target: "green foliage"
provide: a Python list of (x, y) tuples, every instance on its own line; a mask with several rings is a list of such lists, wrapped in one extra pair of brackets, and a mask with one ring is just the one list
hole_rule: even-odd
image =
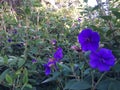
[(92, 86), (90, 84), (83, 80), (79, 81), (79, 80), (72, 79), (74, 80), (70, 80), (67, 84), (66, 82), (66, 85), (64, 89), (65, 90), (83, 90), (88, 89)]
[[(7, 1), (1, 4), (0, 5), (0, 40), (1, 38), (0, 45), (0, 90), (16, 90), (97, 90), (119, 90), (120, 78), (120, 19), (120, 12), (119, 8), (120, 8), (119, 0), (111, 0), (108, 5), (104, 3), (99, 1), (97, 5), (93, 7), (87, 6), (88, 0), (83, 0), (85, 5), (75, 5), (81, 2), (81, 0), (70, 2), (67, 0), (57, 0), (56, 2), (58, 5), (58, 9), (54, 8), (54, 6), (50, 4), (46, 4), (46, 2), (39, 2), (42, 0), (21, 0), (19, 5), (12, 5)], [(103, 73), (91, 68), (89, 65), (89, 56), (90, 52), (83, 52), (80, 47), (80, 45), (77, 40), (77, 37), (80, 31), (85, 28), (90, 28), (99, 33), (101, 37), (100, 47), (104, 47), (110, 49), (113, 53), (116, 59), (116, 63), (115, 66), (111, 67), (110, 71)], [(62, 47), (63, 49), (64, 58), (56, 64), (57, 69), (51, 66), (51, 74), (47, 76), (45, 74), (45, 70), (44, 65), (48, 60), (49, 58), (53, 57), (53, 53), (57, 47)], [(78, 46), (79, 50), (73, 50), (70, 46), (74, 46)], [(54, 46), (51, 42), (54, 38), (57, 42)], [(77, 21), (78, 17), (80, 17), (81, 21)], [(35, 62), (32, 61), (34, 58)], [(44, 5), (48, 7), (43, 7)]]
[(60, 74), (59, 72), (54, 72), (52, 77), (49, 78), (43, 81), (42, 83), (46, 83), (52, 81), (57, 80)]
[(13, 80), (12, 81), (11, 75), (10, 77), (7, 73), (6, 76), (6, 81), (10, 84), (12, 84)]

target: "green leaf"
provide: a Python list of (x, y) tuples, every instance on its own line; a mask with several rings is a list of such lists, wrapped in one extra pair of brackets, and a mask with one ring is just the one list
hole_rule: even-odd
[(28, 83), (28, 72), (26, 68), (25, 68), (23, 72), (24, 74), (23, 79), (23, 83), (26, 84)]
[(32, 4), (33, 2), (33, 6), (38, 7), (42, 6), (40, 5), (42, 4), (38, 1), (33, 1)]
[(10, 75), (6, 74), (6, 78), (5, 76), (6, 81), (10, 84), (12, 84), (13, 81)]
[(29, 15), (31, 13), (30, 8), (29, 6), (26, 6), (25, 11), (25, 13)]
[(110, 84), (108, 88), (108, 90), (120, 90), (120, 81), (114, 80), (110, 83)]
[(94, 30), (99, 30), (100, 28), (99, 26), (99, 28), (95, 25), (90, 25), (90, 27)]
[(112, 18), (111, 16), (100, 16), (100, 18), (101, 18), (108, 21), (109, 20), (113, 19)]
[(119, 19), (120, 19), (120, 12), (116, 11), (112, 11), (113, 14)]
[(9, 69), (7, 69), (4, 71), (3, 72), (0, 76), (0, 83), (4, 80), (6, 75), (9, 71)]
[(17, 61), (17, 57), (13, 56), (9, 56), (8, 62), (9, 66), (16, 65)]
[(83, 73), (84, 75), (88, 75), (91, 71), (92, 69), (91, 68), (87, 68)]
[(8, 58), (5, 54), (4, 59), (4, 63), (7, 64), (8, 62)]
[(21, 58), (18, 60), (18, 67), (20, 68), (25, 62), (25, 60)]
[(120, 19), (120, 9), (118, 8), (112, 8), (110, 9), (115, 16), (119, 19)]
[(15, 71), (17, 72), (14, 74), (19, 75), (21, 74), (21, 70), (17, 70), (19, 71)]
[(116, 37), (115, 35), (113, 39), (120, 40), (120, 35), (116, 35)]
[(93, 7), (92, 11), (97, 10), (102, 6), (103, 3), (104, 5), (104, 2), (102, 3), (97, 4), (95, 7)]
[(79, 67), (79, 68), (81, 71), (84, 67), (85, 66), (85, 62), (80, 62)]
[(26, 75), (24, 75), (23, 79), (23, 83), (26, 84), (28, 83), (28, 76)]
[(70, 68), (66, 65), (61, 63), (59, 63), (59, 66), (63, 68), (63, 70), (68, 72), (72, 72)]
[(56, 80), (61, 73), (59, 72), (54, 72), (52, 77), (49, 78), (43, 81), (42, 83), (44, 83)]
[(68, 89), (73, 90), (78, 90), (89, 89), (91, 86), (89, 83), (83, 80), (79, 80), (73, 79), (74, 80), (70, 80), (65, 86), (64, 90)]
[[(25, 85), (25, 86), (23, 90), (38, 90), (36, 88), (38, 87), (33, 87), (29, 84)], [(30, 86), (29, 87), (29, 85), (30, 85)], [(20, 88), (20, 90), (21, 90), (21, 89)]]
[(51, 77), (47, 79), (42, 82), (42, 83), (46, 83), (52, 81), (53, 81), (57, 78)]
[(107, 79), (102, 81), (97, 85), (97, 89), (100, 90), (108, 90), (108, 87), (111, 82), (111, 80)]
[(100, 4), (96, 5), (95, 7), (93, 7), (92, 11), (97, 10), (98, 10), (101, 5), (102, 4)]
[(115, 57), (120, 57), (120, 51), (117, 47), (116, 49), (112, 50), (113, 54), (117, 56)]
[(32, 88), (32, 85), (30, 84), (26, 84), (25, 87)]
[(0, 65), (4, 65), (4, 61), (3, 57), (0, 57)]
[(109, 30), (106, 32), (106, 36), (109, 36), (115, 32), (115, 30)]
[(28, 71), (25, 67), (23, 73), (26, 75), (28, 75)]
[(116, 72), (120, 72), (120, 64), (116, 64), (113, 68), (114, 71)]

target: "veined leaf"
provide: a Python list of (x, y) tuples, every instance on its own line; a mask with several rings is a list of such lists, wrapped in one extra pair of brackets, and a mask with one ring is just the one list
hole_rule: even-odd
[(49, 78), (43, 81), (42, 83), (44, 83), (56, 80), (60, 74), (59, 72), (54, 72), (52, 77)]
[(13, 81), (10, 75), (6, 74), (6, 78), (5, 76), (7, 82), (10, 84), (12, 84)]
[(89, 83), (83, 80), (79, 80), (73, 79), (74, 80), (70, 80), (65, 86), (64, 90), (68, 89), (71, 90), (78, 90), (89, 89), (91, 86)]
[(0, 76), (0, 83), (4, 80), (6, 75), (9, 71), (9, 69), (6, 69)]
[(110, 16), (100, 16), (102, 19), (107, 20), (107, 21), (112, 19), (112, 17)]

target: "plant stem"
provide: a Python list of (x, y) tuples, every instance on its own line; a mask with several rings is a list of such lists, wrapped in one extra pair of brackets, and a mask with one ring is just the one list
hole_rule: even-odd
[(94, 86), (92, 90), (95, 90), (96, 87), (103, 77), (106, 73), (105, 71), (98, 80)]
[(62, 83), (58, 78), (58, 82), (61, 89), (63, 90), (63, 88), (64, 88)]
[(25, 44), (24, 57), (26, 61), (27, 59), (27, 52), (28, 40), (27, 42), (28, 36), (28, 29), (29, 25), (28, 21), (28, 17), (26, 15), (26, 28), (25, 32), (26, 36), (25, 40)]
[(93, 89), (94, 87), (94, 74), (92, 70), (91, 74), (92, 78), (92, 86), (91, 90), (95, 90)]

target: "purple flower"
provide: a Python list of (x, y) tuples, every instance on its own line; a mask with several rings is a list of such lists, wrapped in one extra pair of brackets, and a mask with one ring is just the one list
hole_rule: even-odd
[(63, 58), (63, 52), (62, 48), (58, 47), (60, 48), (57, 48), (56, 52), (54, 54), (54, 58), (58, 61)]
[(54, 45), (58, 42), (54, 39), (50, 41), (52, 45)]
[(98, 33), (93, 31), (90, 29), (84, 29), (80, 34), (79, 32), (78, 39), (78, 40), (81, 45), (82, 50), (86, 51), (91, 50), (93, 51), (98, 49), (99, 47), (99, 45), (100, 37)]
[(32, 59), (32, 63), (36, 63), (38, 61), (36, 59)]
[(81, 20), (80, 16), (78, 19), (78, 22), (82, 21)]
[(57, 48), (56, 52), (54, 53), (54, 57), (53, 58), (49, 58), (48, 63), (46, 64), (44, 64), (45, 70), (45, 74), (48, 75), (51, 73), (51, 69), (52, 65), (57, 71), (58, 69), (58, 68), (56, 64), (58, 61), (59, 63), (59, 60), (63, 58), (63, 53), (61, 52), (63, 52), (62, 48), (58, 47), (60, 48)]
[(17, 30), (15, 28), (12, 33), (15, 34), (17, 34)]
[(10, 37), (8, 40), (9, 43), (13, 41), (12, 40)]
[(45, 70), (45, 74), (48, 75), (51, 73), (51, 68), (52, 66), (56, 66), (56, 62), (54, 58), (49, 58), (48, 63), (46, 64), (44, 64)]
[(94, 52), (92, 51), (90, 55), (90, 60), (89, 65), (93, 68), (97, 68), (100, 72), (101, 70), (101, 72), (110, 70), (110, 67), (114, 65), (115, 63), (115, 59), (114, 55), (113, 55), (111, 50), (104, 48), (102, 48), (98, 51)]
[(51, 73), (51, 69), (48, 64), (44, 64), (45, 70), (45, 75), (49, 75)]

